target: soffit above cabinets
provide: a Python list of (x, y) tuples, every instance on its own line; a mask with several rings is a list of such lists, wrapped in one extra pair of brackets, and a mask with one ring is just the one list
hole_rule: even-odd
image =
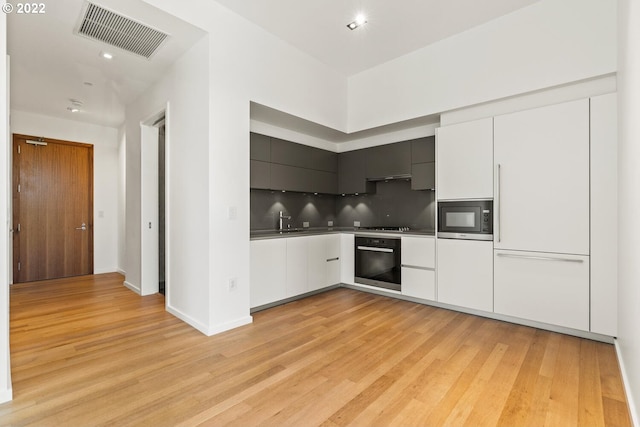
[[(353, 75), (494, 19), (535, 3), (540, 0), (401, 0), (397, 1), (383, 0), (225, 0), (216, 1), (346, 76)], [(346, 27), (361, 12), (368, 23), (352, 31)]]

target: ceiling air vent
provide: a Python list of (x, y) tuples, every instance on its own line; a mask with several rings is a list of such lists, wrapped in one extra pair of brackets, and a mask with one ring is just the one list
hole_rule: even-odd
[(76, 28), (76, 34), (111, 45), (143, 57), (149, 59), (169, 36), (167, 34), (91, 3), (87, 2), (79, 23)]

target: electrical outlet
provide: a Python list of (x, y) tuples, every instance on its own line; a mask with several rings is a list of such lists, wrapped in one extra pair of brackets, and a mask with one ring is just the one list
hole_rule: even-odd
[(308, 228), (309, 226), (309, 222), (305, 222), (307, 221), (303, 222), (303, 228)]
[(360, 227), (360, 221), (354, 221), (354, 227)]
[(228, 288), (229, 292), (232, 292), (236, 290), (237, 288), (237, 278), (230, 278), (228, 282)]
[(328, 221), (328, 227), (332, 227), (333, 225), (333, 221)]

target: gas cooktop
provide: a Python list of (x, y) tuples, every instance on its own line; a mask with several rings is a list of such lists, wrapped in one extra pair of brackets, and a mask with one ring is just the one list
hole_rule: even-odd
[(410, 231), (412, 229), (408, 226), (373, 226), (369, 227), (359, 227), (359, 229), (377, 231), (398, 231), (402, 232), (406, 231)]

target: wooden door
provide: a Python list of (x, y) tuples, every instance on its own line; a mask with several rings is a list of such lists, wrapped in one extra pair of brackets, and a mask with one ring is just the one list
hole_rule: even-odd
[(13, 266), (15, 283), (82, 275), (93, 274), (93, 149), (91, 145), (15, 134), (13, 138), (13, 208), (14, 242)]

